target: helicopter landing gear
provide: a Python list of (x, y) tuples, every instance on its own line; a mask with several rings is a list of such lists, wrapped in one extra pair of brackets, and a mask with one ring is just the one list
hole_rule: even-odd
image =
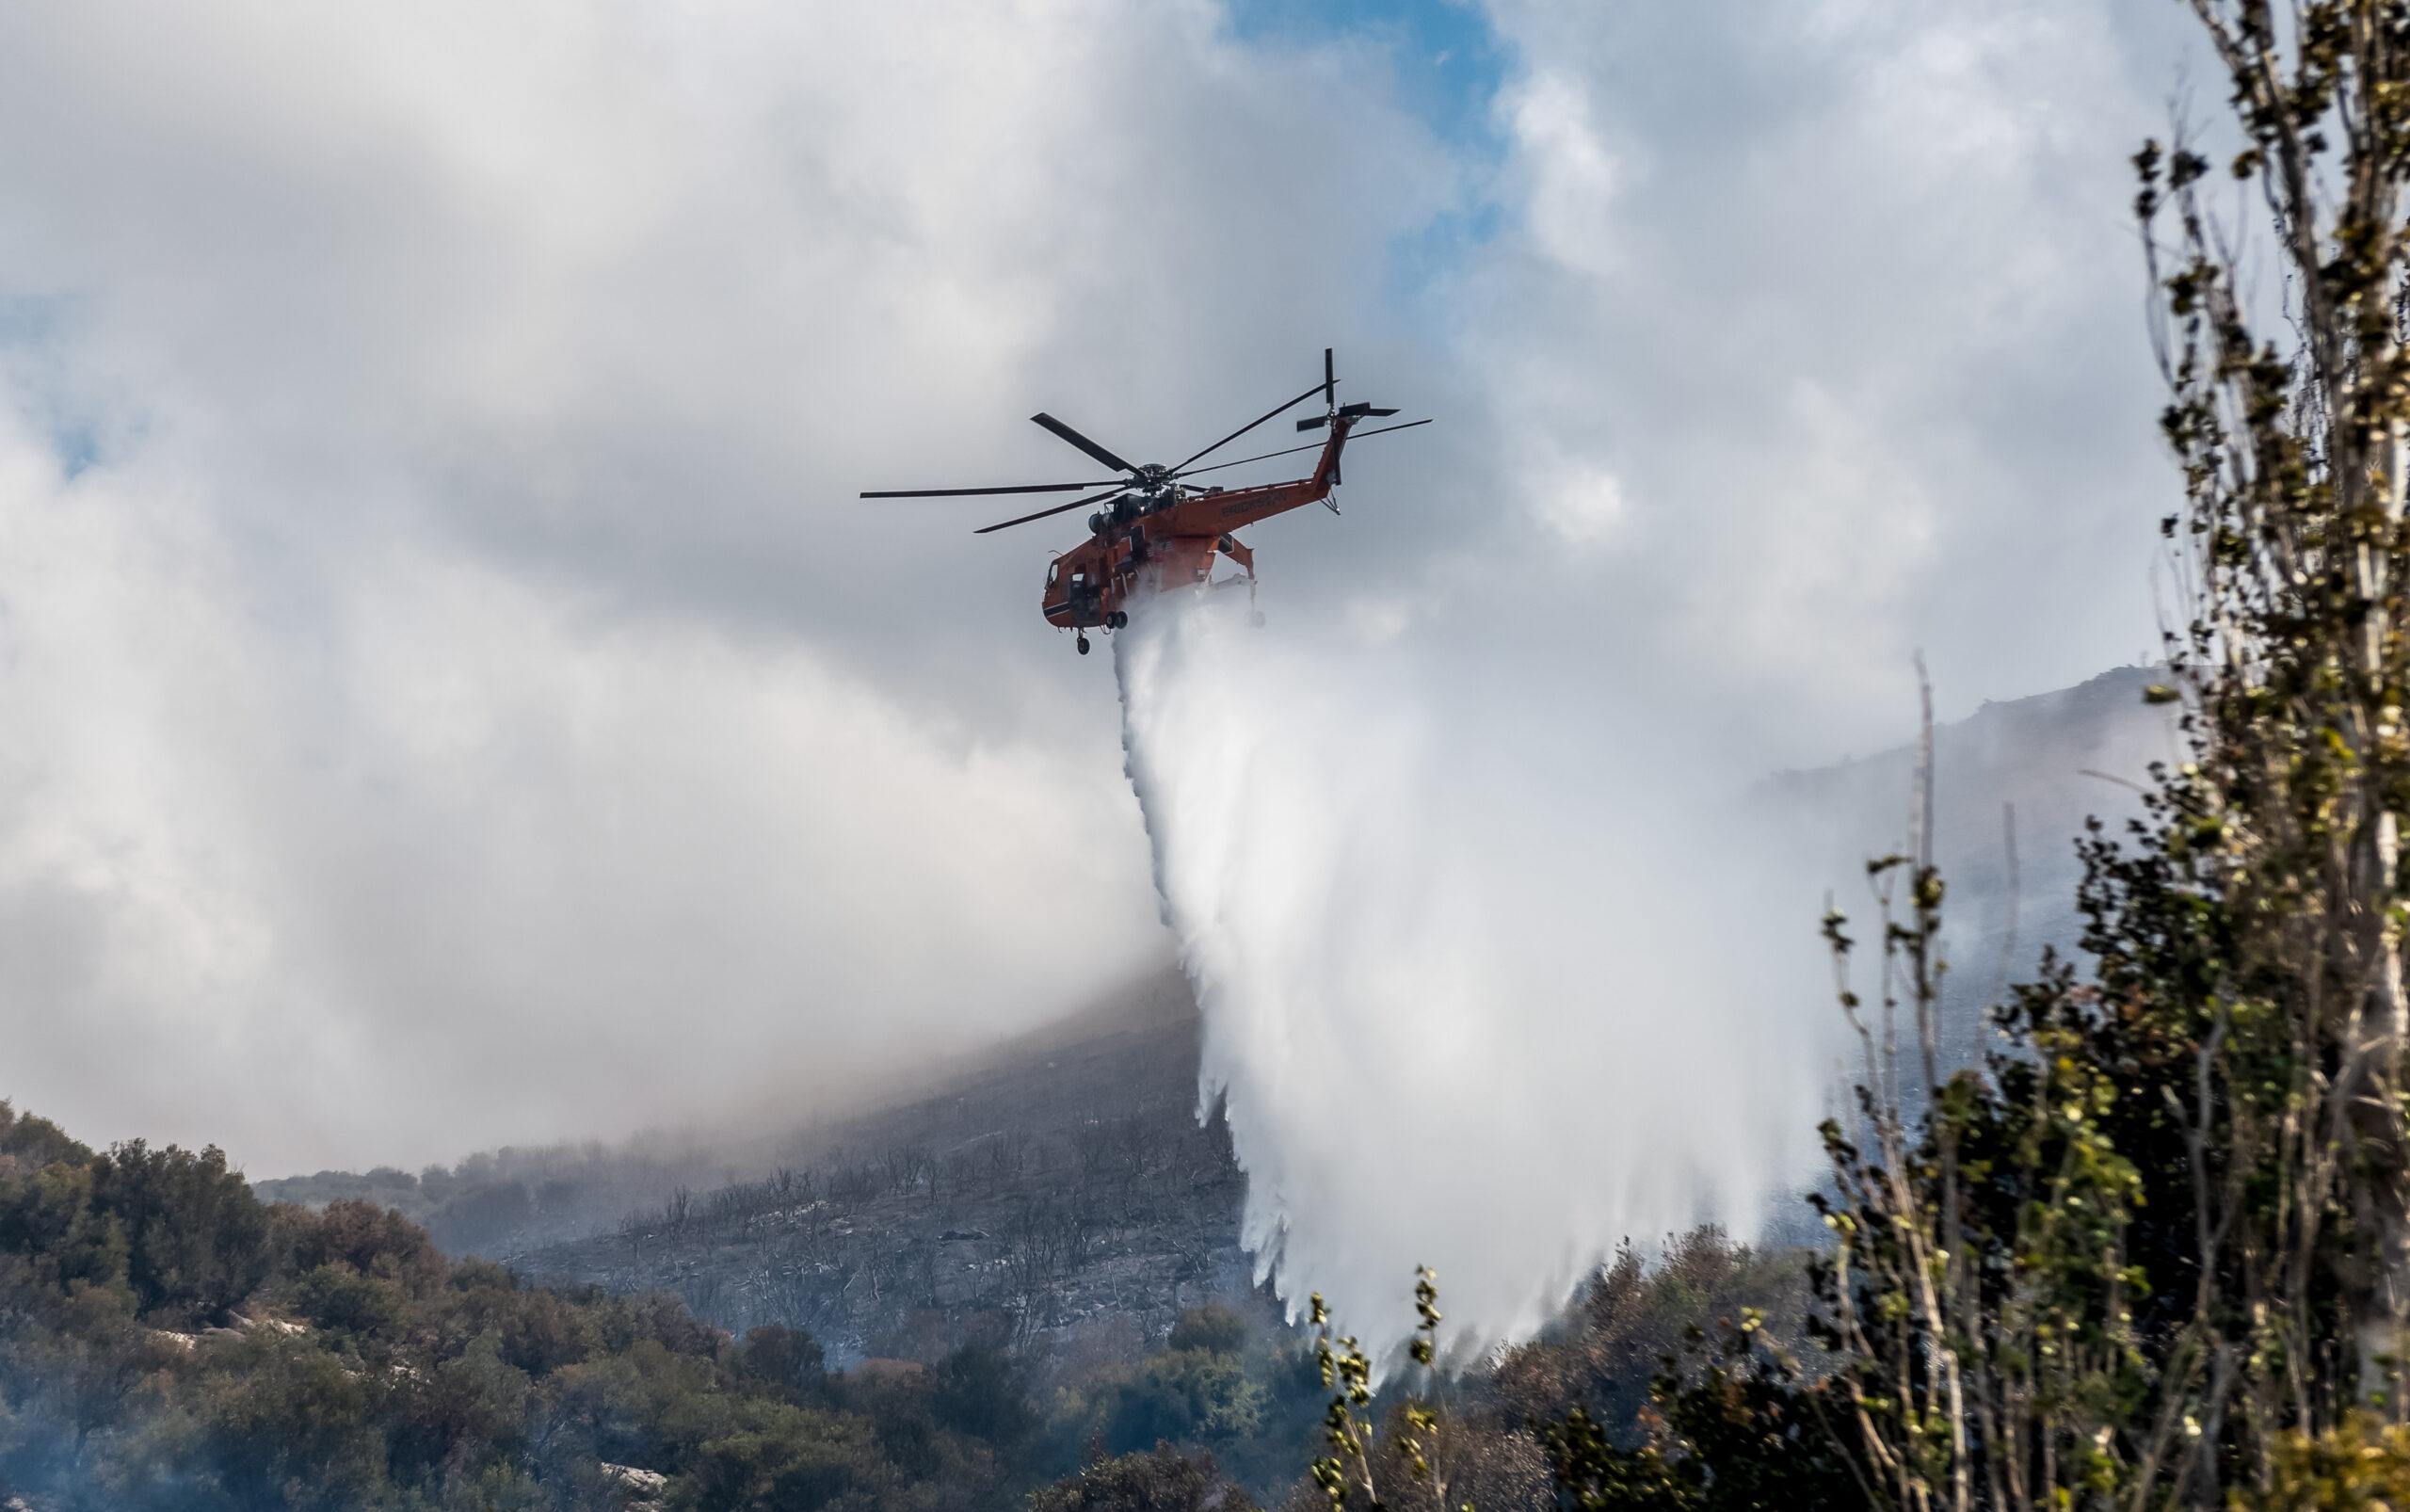
[(1078, 653), (1084, 656), (1090, 653), (1091, 648), (1090, 643), (1083, 632), (1077, 636), (1076, 643)]
[(1115, 630), (1125, 629), (1130, 619), (1126, 611), (1117, 610), (1111, 612), (1106, 619), (1107, 627)]
[(1251, 610), (1248, 616), (1249, 626), (1260, 629), (1266, 625), (1266, 616), (1261, 610)]

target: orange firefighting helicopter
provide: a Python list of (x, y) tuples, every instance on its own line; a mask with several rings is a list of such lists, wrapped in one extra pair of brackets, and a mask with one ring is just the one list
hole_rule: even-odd
[[(1255, 586), (1253, 553), (1230, 533), (1257, 522), (1318, 501), (1338, 511), (1329, 495), (1341, 481), (1341, 454), (1351, 436), (1370, 437), (1429, 424), (1427, 419), (1357, 432), (1358, 422), (1399, 412), (1366, 403), (1337, 404), (1332, 350), (1326, 348), (1322, 381), (1175, 465), (1132, 464), (1046, 412), (1031, 419), (1104, 465), (1129, 475), (1122, 481), (862, 492), (862, 498), (913, 498), (1056, 492), (1103, 488), (1103, 491), (979, 529), (981, 535), (1096, 504), (1103, 507), (1088, 517), (1089, 539), (1053, 559), (1047, 572), (1041, 608), (1049, 623), (1075, 630), (1081, 655), (1090, 651), (1086, 629), (1119, 630), (1129, 622), (1125, 604), (1141, 592), (1208, 584), (1216, 555), (1229, 557), (1241, 572), (1215, 587)], [(1318, 394), (1325, 397), (1326, 412), (1295, 423), (1299, 432), (1328, 427), (1326, 441), (1198, 468), (1199, 460)], [(1235, 490), (1185, 484), (1187, 476), (1317, 448), (1321, 454), (1309, 477)]]

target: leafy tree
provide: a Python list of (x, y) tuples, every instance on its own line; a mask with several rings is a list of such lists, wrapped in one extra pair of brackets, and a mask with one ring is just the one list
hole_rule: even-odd
[(195, 1464), (235, 1498), (268, 1506), (373, 1505), (386, 1488), (386, 1438), (378, 1420), (376, 1387), (355, 1368), (313, 1344), (269, 1332), (214, 1347), (194, 1390), (193, 1405), (200, 1430)]
[(0, 1100), (0, 1175), (8, 1174), (11, 1169), (35, 1169), (57, 1164), (88, 1165), (92, 1157), (92, 1150), (71, 1138), (54, 1122), (30, 1115), (19, 1115), (7, 1100)]
[(484, 1261), (449, 1264), (406, 1218), (358, 1200), (335, 1200), (322, 1213), (256, 1203), (217, 1155), (127, 1145), (100, 1157), (42, 1123), (1, 1107), (0, 1261), (0, 1489), (47, 1512), (260, 1512), (302, 1508), (372, 1512), (553, 1512), (624, 1503), (632, 1484), (651, 1487), (666, 1508), (922, 1509), (993, 1507), (1030, 1472), (998, 1456), (1030, 1419), (1019, 1368), (991, 1351), (960, 1350), (933, 1372), (896, 1362), (833, 1377), (808, 1334), (765, 1328), (737, 1345), (667, 1298), (542, 1290)]
[(1248, 1330), (1245, 1318), (1235, 1311), (1216, 1302), (1183, 1311), (1171, 1331), (1166, 1346), (1173, 1351), (1235, 1354), (1244, 1349)]
[(317, 1266), (300, 1278), (292, 1289), (293, 1301), (312, 1323), (356, 1342), (391, 1342), (398, 1337), (410, 1312), (409, 1295), (389, 1279), (362, 1273), (337, 1262)]
[(1115, 1391), (1106, 1430), (1108, 1446), (1120, 1453), (1165, 1440), (1208, 1442), (1250, 1437), (1262, 1425), (1263, 1386), (1249, 1375), (1242, 1360), (1232, 1354), (1177, 1349), (1151, 1357)]
[[(2000, 1015), (2012, 1047), (1981, 1074), (1943, 1077), (1934, 1061), (1941, 884), (1922, 845), (1874, 868), (1882, 889), (1880, 988), (1859, 1020), (1870, 1068), (1858, 1130), (1826, 1127), (1838, 1182), (1826, 1214), (1840, 1242), (1821, 1287), (1855, 1452), (1872, 1488), (1898, 1504), (2215, 1504), (2232, 1488), (2272, 1485), (2282, 1458), (2344, 1424), (2363, 1404), (2400, 1410), (2410, 1305), (2410, 1125), (2403, 1120), (2410, 1003), (2402, 978), (2403, 811), (2410, 808), (2410, 648), (2401, 631), (2410, 619), (2410, 371), (2402, 342), (2410, 154), (2410, 6), (2371, 0), (2320, 0), (2279, 22), (2264, 0), (2197, 0), (2193, 7), (2229, 78), (2240, 137), (2226, 170), (2273, 212), (2274, 235), (2255, 241), (2210, 212), (2211, 162), (2187, 144), (2138, 153), (2139, 208), (2161, 296), (2161, 355), (2172, 395), (2161, 425), (2183, 467), (2188, 505), (2165, 522), (2191, 592), (2160, 699), (2182, 704), (2191, 759), (2159, 775), (2144, 818), (2120, 842), (2094, 829), (2081, 895), (2092, 979), (2054, 965)], [(2288, 339), (2264, 335), (2241, 265), (2245, 246), (2269, 249), (2286, 273)], [(1889, 1045), (1903, 1017), (1919, 1037), (1905, 1071)], [(1920, 1131), (1901, 1117), (1904, 1086), (1930, 1099)], [(1854, 943), (1838, 916), (1826, 925), (1838, 956)]]
[(78, 1284), (123, 1286), (129, 1261), (125, 1229), (94, 1206), (93, 1168), (88, 1161), (45, 1165), (14, 1176), (0, 1171), (0, 1253), (18, 1258), (25, 1284), (63, 1295)]
[(541, 1376), (587, 1358), (597, 1346), (592, 1311), (554, 1292), (526, 1285), (508, 1269), (489, 1262), (470, 1260), (454, 1264), (432, 1311), (440, 1341), (447, 1350), (490, 1335), (504, 1362), (533, 1376)]
[(885, 1456), (875, 1426), (860, 1418), (785, 1407), (745, 1428), (701, 1444), (687, 1477), (688, 1494), (699, 1512), (811, 1512), (827, 1507), (866, 1512), (905, 1504), (907, 1478)]
[(443, 1248), (458, 1253), (474, 1253), (524, 1230), (536, 1213), (534, 1198), (523, 1182), (514, 1180), (473, 1186), (449, 1198), (429, 1217), (429, 1230), (442, 1238)]
[(1035, 1492), (1028, 1501), (1028, 1512), (1231, 1512), (1247, 1504), (1242, 1490), (1223, 1478), (1210, 1454), (1182, 1451), (1165, 1443), (1144, 1453), (1127, 1455), (1095, 1463), (1075, 1476)]
[(1763, 1322), (1754, 1310), (1746, 1309), (1724, 1338), (1711, 1343), (1702, 1334), (1665, 1358), (1635, 1419), (1643, 1431), (1637, 1442), (1623, 1441), (1581, 1407), (1544, 1431), (1547, 1453), (1562, 1499), (1573, 1507), (1647, 1512), (1750, 1512), (1763, 1508), (1849, 1508), (1881, 1502), (1880, 1494), (1863, 1479), (1850, 1444), (1830, 1417), (1824, 1384), (1803, 1376), (1786, 1351), (1766, 1348), (1759, 1336)]
[(737, 1368), (747, 1377), (759, 1382), (791, 1401), (800, 1404), (825, 1399), (827, 1392), (825, 1353), (820, 1343), (807, 1332), (779, 1325), (762, 1325), (748, 1331), (738, 1350)]
[(930, 1400), (936, 1422), (949, 1429), (1003, 1448), (1018, 1443), (1036, 1426), (1036, 1416), (1030, 1404), (1025, 1372), (1005, 1346), (995, 1341), (973, 1341), (955, 1350), (940, 1361), (933, 1374)]
[(267, 1273), (267, 1215), (239, 1173), (229, 1168), (223, 1152), (212, 1146), (196, 1155), (172, 1146), (156, 1150), (138, 1140), (117, 1146), (91, 1165), (91, 1207), (120, 1226), (127, 1242), (126, 1277), (144, 1314), (160, 1311), (200, 1320), (220, 1317), (258, 1287)]
[(885, 1456), (923, 1475), (936, 1472), (941, 1462), (939, 1426), (934, 1416), (929, 1372), (915, 1361), (868, 1360), (838, 1384), (838, 1406), (874, 1424)]
[(277, 1235), (285, 1250), (280, 1258), (294, 1270), (308, 1271), (332, 1263), (362, 1275), (384, 1278), (413, 1295), (422, 1295), (445, 1274), (445, 1263), (426, 1231), (396, 1211), (356, 1198), (331, 1200), (316, 1214), (298, 1208), (282, 1207), (274, 1214), (282, 1231)]
[(120, 1288), (96, 1287), (78, 1282), (51, 1316), (51, 1327), (25, 1337), (12, 1353), (40, 1390), (28, 1395), (40, 1419), (67, 1429), (67, 1441), (61, 1446), (70, 1472), (83, 1470), (93, 1436), (120, 1426), (142, 1407), (145, 1382), (166, 1363), (169, 1349), (135, 1323), (131, 1296)]
[(1706, 1226), (1672, 1240), (1653, 1263), (1627, 1246), (1594, 1280), (1565, 1327), (1550, 1337), (1518, 1346), (1501, 1359), (1494, 1374), (1494, 1388), (1511, 1423), (1534, 1425), (1560, 1417), (1569, 1403), (1583, 1403), (1596, 1424), (1620, 1426), (1636, 1423), (1661, 1389), (1664, 1365), (1697, 1352), (1691, 1345), (1709, 1327), (1727, 1327), (1754, 1312), (1777, 1338), (1800, 1339), (1809, 1298), (1803, 1254), (1793, 1251), (1765, 1251), (1736, 1244), (1719, 1227)]

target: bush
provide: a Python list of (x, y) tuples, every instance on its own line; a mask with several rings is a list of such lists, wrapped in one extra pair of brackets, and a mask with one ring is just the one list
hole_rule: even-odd
[(933, 1374), (930, 1401), (934, 1417), (942, 1426), (1000, 1447), (1020, 1442), (1036, 1424), (1036, 1415), (1029, 1403), (1024, 1374), (1006, 1347), (992, 1342), (981, 1342), (963, 1345), (945, 1358)]
[(887, 1460), (876, 1432), (861, 1419), (784, 1407), (765, 1415), (762, 1424), (702, 1444), (686, 1480), (698, 1512), (803, 1512), (838, 1507), (867, 1512), (899, 1504), (906, 1482)]
[(1245, 1318), (1234, 1310), (1214, 1302), (1182, 1311), (1170, 1335), (1166, 1346), (1174, 1352), (1237, 1353), (1244, 1347), (1248, 1330)]
[(193, 1406), (200, 1428), (195, 1466), (220, 1483), (228, 1492), (264, 1506), (370, 1505), (385, 1488), (385, 1435), (378, 1420), (369, 1381), (344, 1361), (308, 1343), (265, 1332), (213, 1348), (202, 1375), (193, 1387)]
[(437, 1328), (443, 1347), (454, 1348), (489, 1334), (497, 1340), (501, 1359), (538, 1378), (587, 1358), (596, 1345), (596, 1329), (588, 1311), (550, 1291), (525, 1285), (506, 1268), (482, 1261), (465, 1261), (454, 1267), (436, 1307)]
[(807, 1332), (777, 1325), (763, 1325), (748, 1331), (739, 1347), (736, 1365), (741, 1374), (796, 1404), (819, 1401), (827, 1395), (825, 1354), (820, 1344)]
[[(44, 1118), (17, 1113), (8, 1102), (0, 1099), (0, 1159), (28, 1170), (59, 1164), (90, 1165), (94, 1152), (71, 1138), (56, 1125)], [(0, 1175), (6, 1175), (6, 1166), (0, 1166)]]
[(1028, 1501), (1028, 1512), (1222, 1512), (1248, 1504), (1242, 1489), (1222, 1477), (1211, 1454), (1185, 1452), (1161, 1444), (1147, 1452), (1126, 1455), (1090, 1466), (1076, 1476), (1035, 1492)]
[[(61, 1157), (36, 1167), (11, 1153), (0, 1168), (0, 1493), (50, 1512), (264, 1512), (281, 1508), (383, 1512), (562, 1512), (625, 1500), (604, 1463), (667, 1475), (666, 1504), (684, 1508), (961, 1509), (997, 1505), (1010, 1477), (989, 1444), (1013, 1438), (1027, 1418), (1015, 1368), (999, 1351), (959, 1350), (935, 1372), (898, 1362), (833, 1378), (810, 1335), (773, 1327), (735, 1345), (667, 1297), (548, 1292), (486, 1262), (446, 1263), (414, 1224), (374, 1203), (339, 1199), (323, 1213), (258, 1204), (218, 1154), (127, 1145), (101, 1157), (0, 1105), (0, 1144)], [(197, 1336), (172, 1327), (220, 1315), (256, 1290), (309, 1322)]]
[(368, 1276), (337, 1262), (321, 1264), (301, 1278), (293, 1288), (294, 1302), (312, 1323), (357, 1341), (394, 1339), (399, 1335), (410, 1310), (408, 1295), (395, 1283), (381, 1277)]
[(1250, 1377), (1237, 1356), (1183, 1349), (1153, 1356), (1113, 1393), (1105, 1432), (1107, 1446), (1117, 1453), (1148, 1448), (1165, 1440), (1210, 1441), (1244, 1438), (1258, 1432), (1262, 1424), (1265, 1389)]
[(229, 1169), (224, 1153), (213, 1146), (195, 1155), (173, 1146), (155, 1150), (137, 1140), (117, 1147), (92, 1164), (91, 1206), (121, 1227), (127, 1245), (126, 1276), (142, 1311), (195, 1320), (217, 1320), (249, 1296), (268, 1274), (267, 1214), (239, 1173)]
[(394, 1459), (430, 1470), (464, 1453), (474, 1458), (513, 1453), (527, 1437), (532, 1387), (529, 1376), (504, 1360), (496, 1340), (489, 1335), (474, 1343), (458, 1356), (400, 1378), (397, 1407), (403, 1429), (395, 1434)]
[(307, 1271), (328, 1263), (341, 1263), (362, 1274), (385, 1278), (415, 1295), (422, 1295), (445, 1274), (445, 1263), (425, 1231), (396, 1211), (362, 1200), (346, 1198), (329, 1202), (315, 1215), (304, 1210), (280, 1209), (276, 1214), (280, 1238), (288, 1250), (282, 1257), (293, 1270)]

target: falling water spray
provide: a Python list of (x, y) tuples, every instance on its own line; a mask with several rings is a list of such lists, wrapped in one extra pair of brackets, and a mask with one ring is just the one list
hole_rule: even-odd
[(1157, 599), (1116, 642), (1128, 768), (1150, 836), (1160, 901), (1204, 1015), (1200, 1118), (1223, 1111), (1248, 1183), (1242, 1234), (1258, 1271), (1291, 1305), (1319, 1290), (1370, 1345), (1395, 1346), (1410, 1330), (1413, 1267), (1439, 1270), (1454, 1349), (1529, 1337), (1623, 1241), (1645, 1247), (1705, 1220), (1748, 1234), (1801, 1182), (1835, 1056), (1815, 991), (1814, 893), (1769, 885), (1768, 856), (1721, 821), (1733, 805), (1692, 790), (1699, 766), (1662, 725), (1584, 706), (1570, 689), (1520, 706), (1495, 681), (1417, 652), (1411, 636), (1371, 647), (1339, 630), (1279, 623), (1263, 632), (1213, 595)]

